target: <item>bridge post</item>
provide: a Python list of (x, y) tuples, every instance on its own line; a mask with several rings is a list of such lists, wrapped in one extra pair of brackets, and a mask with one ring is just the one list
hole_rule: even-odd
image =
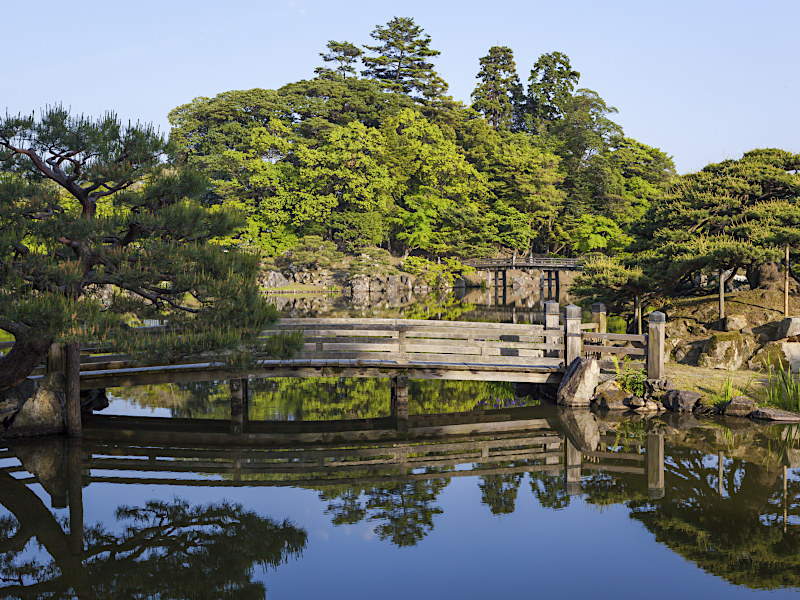
[(607, 313), (605, 304), (601, 303), (595, 303), (591, 304), (592, 320), (593, 323), (597, 324), (597, 333), (607, 333)]
[(559, 269), (554, 271), (555, 285), (555, 300), (559, 301), (560, 295), (560, 273)]
[(664, 438), (663, 434), (648, 434), (646, 440), (647, 479), (648, 481), (648, 497), (652, 499), (659, 499), (664, 497), (665, 493), (664, 464)]
[(66, 358), (64, 345), (56, 343), (52, 343), (50, 347), (47, 358), (46, 369), (47, 373), (60, 372), (66, 372)]
[(66, 345), (65, 361), (66, 365), (65, 414), (66, 418), (67, 436), (75, 438), (82, 436), (82, 426), (80, 400), (80, 347), (77, 341)]
[(582, 350), (581, 319), (581, 307), (571, 304), (565, 308), (565, 338), (564, 342), (565, 346), (565, 367), (567, 367), (577, 358), (581, 357)]
[(395, 375), (391, 377), (391, 392), (390, 415), (396, 422), (396, 427), (398, 431), (404, 432), (408, 430), (408, 379), (407, 375)]
[(650, 313), (648, 321), (647, 356), (647, 379), (661, 380), (665, 378), (665, 336), (666, 316), (663, 312), (657, 311)]
[[(548, 331), (557, 331), (560, 327), (560, 310), (559, 303), (555, 301), (549, 301), (545, 303), (544, 323), (545, 331), (545, 344), (555, 343), (557, 339), (547, 335)], [(545, 356), (558, 358), (561, 354), (559, 350), (545, 350)]]

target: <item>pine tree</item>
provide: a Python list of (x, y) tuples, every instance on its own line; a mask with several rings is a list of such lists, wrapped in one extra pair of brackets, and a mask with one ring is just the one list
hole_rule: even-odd
[(328, 67), (319, 67), (315, 69), (315, 74), (321, 77), (333, 75), (339, 76), (343, 79), (347, 79), (348, 75), (352, 77), (356, 76), (355, 64), (363, 53), (358, 47), (349, 42), (337, 42), (332, 40), (327, 43), (328, 53), (320, 53), (320, 55), (326, 63), (339, 63), (333, 70)]
[(541, 55), (533, 67), (529, 79), (528, 101), (526, 109), (530, 130), (537, 130), (563, 117), (567, 103), (580, 78), (580, 73), (572, 69), (568, 57), (559, 51)]
[[(193, 172), (177, 170), (163, 163), (167, 143), (151, 126), (122, 125), (113, 113), (97, 120), (71, 116), (61, 106), (44, 110), (40, 119), (20, 116), (0, 119), (0, 255), (0, 328), (16, 339), (11, 351), (0, 360), (0, 392), (22, 381), (42, 360), (52, 342), (71, 343), (102, 340), (119, 349), (172, 359), (209, 349), (235, 348), (230, 360), (245, 359), (244, 342), (251, 341), (275, 315), (274, 309), (263, 302), (256, 282), (257, 258), (231, 251), (226, 253), (207, 242), (226, 235), (243, 223), (239, 215), (224, 207), (207, 208), (200, 200), (208, 192), (207, 180)], [(129, 334), (128, 320), (157, 319), (169, 324), (165, 334), (144, 339)]]
[(481, 68), (476, 78), (480, 80), (472, 94), (473, 108), (483, 114), (495, 130), (500, 129), (512, 129), (515, 124), (522, 101), (523, 90), (517, 73), (512, 50), (507, 47), (493, 46), (485, 57), (480, 59)]
[(361, 60), (367, 68), (361, 72), (366, 77), (380, 80), (387, 90), (402, 92), (417, 98), (445, 93), (447, 86), (436, 73), (429, 59), (441, 53), (430, 48), (431, 37), (415, 24), (413, 18), (404, 18), (394, 17), (385, 27), (378, 25), (370, 35), (379, 43), (374, 46), (364, 46), (375, 56), (366, 56)]

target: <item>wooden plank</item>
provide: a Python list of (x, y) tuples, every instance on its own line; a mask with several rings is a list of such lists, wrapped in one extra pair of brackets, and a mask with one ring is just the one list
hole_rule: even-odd
[(582, 337), (586, 338), (607, 340), (640, 342), (646, 345), (647, 341), (647, 335), (631, 334), (603, 333), (593, 332), (595, 333), (584, 333)]
[(603, 471), (619, 473), (623, 473), (639, 475), (646, 475), (646, 468), (612, 465), (607, 465), (592, 463), (582, 463), (581, 468), (583, 469)]
[(641, 462), (645, 461), (645, 454), (638, 454), (621, 452), (599, 451), (595, 451), (593, 452), (583, 452), (584, 456), (595, 458), (606, 458), (624, 460), (629, 460)]
[(645, 356), (647, 351), (642, 348), (633, 348), (613, 346), (605, 346), (589, 344), (583, 344), (582, 350), (584, 354), (589, 353), (612, 354), (635, 356)]

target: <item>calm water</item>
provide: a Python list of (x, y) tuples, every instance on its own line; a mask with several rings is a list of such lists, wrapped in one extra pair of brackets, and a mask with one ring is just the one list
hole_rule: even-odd
[[(756, 426), (745, 420), (693, 422), (692, 417), (643, 420), (610, 420), (538, 406), (486, 410), (488, 406), (511, 405), (509, 389), (470, 384), (423, 386), (411, 389), (411, 434), (382, 442), (355, 442), (342, 435), (336, 443), (268, 447), (227, 434), (223, 384), (185, 384), (110, 390), (110, 412), (121, 416), (105, 438), (89, 427), (84, 442), (72, 444), (57, 440), (17, 445), (0, 453), (0, 598), (607, 598), (796, 597), (800, 581), (799, 433), (793, 428)], [(388, 391), (378, 382), (344, 380), (251, 382), (249, 420), (256, 425), (264, 420), (374, 419), (379, 430), (388, 408)], [(170, 417), (176, 428), (187, 418), (204, 417), (193, 438), (176, 438), (147, 424), (146, 416)], [(432, 422), (450, 435), (415, 435)], [(444, 401), (446, 410), (473, 411), (456, 417), (436, 417)], [(475, 422), (465, 434), (462, 423)]]

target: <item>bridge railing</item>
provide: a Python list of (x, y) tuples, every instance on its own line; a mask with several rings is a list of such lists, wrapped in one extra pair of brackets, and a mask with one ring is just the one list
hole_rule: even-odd
[(583, 261), (579, 259), (559, 258), (538, 258), (517, 257), (513, 258), (479, 259), (467, 260), (464, 264), (474, 267), (478, 269), (485, 268), (507, 268), (522, 267), (526, 268), (577, 269), (583, 265)]
[(563, 360), (558, 357), (564, 350), (564, 332), (558, 329), (546, 330), (542, 325), (521, 325), (496, 323), (436, 321), (397, 319), (283, 319), (274, 326), (272, 332), (303, 331), (304, 345), (297, 359), (327, 359), (395, 361), (399, 363), (476, 364), (488, 364), (522, 366), (559, 366)]

